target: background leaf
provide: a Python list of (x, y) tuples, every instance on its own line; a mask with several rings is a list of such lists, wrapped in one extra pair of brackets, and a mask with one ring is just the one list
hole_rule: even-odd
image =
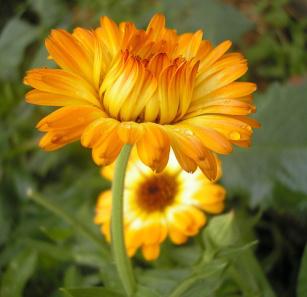
[[(253, 146), (247, 150), (242, 150), (238, 149), (231, 155), (226, 157), (223, 162), (224, 168), (224, 172), (223, 181), (226, 187), (234, 193), (240, 193), (240, 191), (248, 194), (250, 198), (250, 204), (253, 206), (259, 205), (266, 206), (272, 204), (272, 198), (275, 187), (278, 182), (294, 192), (302, 193), (307, 196), (306, 170), (307, 156), (307, 141), (306, 116), (307, 102), (305, 96), (307, 89), (307, 83), (298, 85), (288, 85), (273, 84), (265, 93), (257, 95), (255, 101), (257, 108), (256, 118), (260, 121), (263, 127), (256, 131), (253, 141)], [(307, 208), (307, 198), (302, 207)]]
[(18, 67), (22, 60), (24, 51), (27, 46), (37, 38), (39, 32), (37, 27), (35, 27), (22, 20), (17, 18), (12, 18), (6, 25), (3, 29), (0, 36), (0, 80), (6, 80), (15, 79), (19, 74)]
[(124, 297), (124, 295), (122, 295), (116, 292), (103, 288), (79, 288), (81, 289), (76, 288), (74, 289), (61, 289), (62, 292), (68, 297)]
[(192, 32), (200, 29), (204, 30), (205, 38), (210, 40), (216, 44), (222, 41), (229, 39), (233, 41), (237, 41), (243, 33), (251, 29), (253, 25), (252, 21), (245, 16), (233, 7), (222, 2), (223, 1), (207, 0), (197, 0), (187, 1), (183, 0), (175, 1), (167, 0), (169, 1), (158, 1), (161, 5), (160, 9), (166, 14), (168, 23), (180, 32)]
[(2, 278), (0, 293), (0, 296), (11, 297), (23, 297), (22, 291), (27, 282), (34, 272), (37, 260), (37, 255), (34, 251), (26, 249), (22, 252), (14, 259), (10, 263)]

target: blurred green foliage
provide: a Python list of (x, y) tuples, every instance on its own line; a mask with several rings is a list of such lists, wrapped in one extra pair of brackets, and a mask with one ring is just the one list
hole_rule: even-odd
[(292, 6), (286, 4), (290, 4), (290, 0), (260, 0), (255, 6), (255, 11), (257, 15), (259, 26), (261, 30), (255, 44), (246, 50), (247, 57), (251, 63), (251, 67), (255, 67), (257, 75), (269, 80), (276, 79), (286, 79), (291, 76), (302, 75), (306, 72), (307, 56), (305, 47), (306, 43), (307, 17), (303, 14), (300, 18), (300, 13), (295, 10), (294, 2), (298, 2), (297, 11), (305, 1), (291, 1)]
[[(237, 149), (233, 155), (225, 158), (223, 183), (227, 187), (229, 207), (236, 211), (211, 219), (203, 233), (182, 247), (174, 247), (168, 242), (163, 245), (161, 257), (153, 263), (145, 263), (139, 254), (134, 260), (140, 285), (137, 297), (170, 296), (176, 290), (182, 290), (182, 296), (205, 297), (272, 296), (263, 290), (265, 280), (258, 275), (259, 265), (251, 260), (250, 253), (255, 250), (279, 297), (294, 297), (297, 288), (297, 297), (307, 296), (306, 281), (307, 277), (306, 252), (302, 255), (306, 240), (307, 177), (306, 86), (307, 53), (306, 48), (306, 7), (301, 0), (222, 1), (208, 0), (177, 1), (131, 0), (84, 0), (64, 1), (30, 0), (1, 3), (0, 64), (0, 228), (0, 297), (61, 297), (123, 296), (108, 247), (96, 226), (92, 222), (97, 193), (111, 186), (99, 176), (99, 169), (93, 165), (89, 152), (76, 143), (50, 154), (37, 149), (39, 135), (33, 126), (51, 109), (44, 107), (34, 107), (24, 103), (25, 86), (21, 82), (26, 70), (32, 67), (52, 66), (44, 47), (44, 41), (51, 28), (60, 27), (70, 29), (76, 26), (97, 26), (100, 15), (108, 15), (119, 21), (128, 19), (136, 22), (141, 27), (147, 23), (152, 14), (159, 11), (166, 14), (169, 26), (177, 28), (181, 32), (203, 29), (206, 37), (216, 44), (225, 39), (234, 40), (234, 47), (240, 49), (248, 57), (250, 68), (249, 79), (256, 81), (261, 89), (256, 96), (257, 116), (264, 127), (255, 132), (253, 148), (243, 151)], [(90, 289), (85, 288), (104, 285), (104, 288)]]

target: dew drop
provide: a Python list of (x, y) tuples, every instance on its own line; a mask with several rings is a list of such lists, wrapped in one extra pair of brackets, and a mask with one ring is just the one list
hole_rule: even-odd
[(229, 136), (231, 140), (240, 140), (241, 136), (239, 132), (235, 131), (233, 131), (229, 133)]
[(193, 131), (186, 129), (185, 128), (184, 133), (185, 135), (189, 136), (193, 136), (194, 135)]

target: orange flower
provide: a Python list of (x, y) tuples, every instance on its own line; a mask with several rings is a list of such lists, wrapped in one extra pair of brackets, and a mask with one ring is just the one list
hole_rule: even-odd
[[(211, 182), (198, 170), (191, 174), (185, 172), (181, 168), (172, 152), (171, 152), (168, 165), (162, 173), (156, 174), (146, 166), (135, 155), (129, 160), (127, 171), (124, 194), (124, 231), (126, 248), (129, 256), (133, 256), (139, 248), (142, 250), (143, 255), (146, 260), (154, 260), (159, 256), (160, 250), (160, 246), (167, 237), (175, 244), (182, 244), (186, 242), (188, 237), (195, 236), (206, 223), (207, 219), (205, 213), (217, 214), (223, 211), (224, 207), (225, 191), (223, 187), (217, 184)], [(101, 231), (109, 242), (111, 241), (110, 232), (110, 226), (112, 202), (111, 191), (110, 190), (100, 194), (97, 203), (96, 210), (95, 223), (101, 225)], [(114, 168), (112, 165), (104, 168), (102, 172), (105, 177), (112, 179)]]
[(56, 106), (62, 106), (40, 121), (36, 127), (47, 134), (40, 140), (40, 146), (47, 150), (55, 150), (69, 143), (80, 139), (83, 146), (92, 148), (93, 159), (99, 165), (108, 165), (114, 161), (125, 143), (136, 144), (139, 157), (148, 166), (158, 172), (162, 171), (167, 163), (170, 147), (174, 150), (177, 159), (184, 170), (194, 172), (198, 166), (211, 180), (216, 179), (217, 169), (215, 153), (226, 154), (231, 153), (233, 144), (243, 147), (249, 146), (253, 128), (259, 126), (257, 122), (246, 116), (255, 111), (251, 95), (256, 89), (255, 84), (247, 82), (234, 82), (247, 71), (247, 62), (240, 53), (226, 53), (232, 43), (226, 40), (214, 48), (209, 41), (203, 39), (202, 31), (178, 35), (176, 31), (165, 27), (165, 17), (157, 13), (151, 20), (146, 30), (137, 29), (132, 22), (123, 22), (118, 25), (107, 17), (101, 17), (101, 26), (93, 30), (78, 28), (71, 34), (61, 29), (53, 30), (45, 42), (50, 56), (62, 69), (50, 69), (42, 68), (30, 70), (23, 81), (34, 88), (26, 94), (26, 101), (33, 104)]

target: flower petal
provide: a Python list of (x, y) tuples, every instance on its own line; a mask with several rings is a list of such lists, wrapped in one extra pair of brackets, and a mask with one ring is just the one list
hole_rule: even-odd
[(123, 143), (127, 143), (132, 144), (136, 143), (142, 136), (144, 133), (143, 129), (143, 125), (138, 123), (132, 122), (121, 122), (119, 126), (117, 132), (119, 137)]
[(226, 137), (225, 137), (214, 129), (206, 127), (197, 122), (197, 118), (186, 121), (181, 122), (179, 125), (182, 126), (187, 129), (190, 129), (193, 133), (201, 142), (204, 146), (213, 151), (217, 153), (224, 154), (228, 154), (232, 151), (232, 147), (231, 144)]
[(143, 245), (142, 248), (142, 253), (144, 257), (147, 261), (150, 261), (154, 260), (159, 257), (160, 251), (160, 245), (158, 244), (156, 245)]
[(137, 143), (137, 148), (138, 154), (143, 163), (150, 167), (157, 172), (162, 171), (165, 167), (167, 163), (170, 149), (170, 144), (168, 136), (162, 128), (158, 124), (150, 123), (143, 123), (142, 125), (144, 130), (144, 134)]
[(202, 187), (200, 191), (196, 192), (193, 198), (194, 199), (198, 202), (198, 206), (202, 209), (209, 213), (217, 214), (223, 211), (225, 205), (224, 204), (225, 197), (226, 193), (225, 189), (221, 186), (216, 184), (206, 184), (206, 185)]
[(30, 85), (40, 91), (51, 94), (48, 96), (54, 96), (54, 98), (60, 98), (64, 96), (64, 98), (68, 98), (72, 103), (75, 98), (76, 104), (81, 101), (100, 107), (100, 103), (97, 99), (97, 94), (94, 88), (86, 81), (80, 77), (76, 75), (63, 70), (57, 69), (51, 69), (39, 68), (28, 71), (26, 76), (24, 79), (25, 84)]
[(83, 77), (89, 81), (91, 81), (92, 73), (92, 62), (87, 52), (77, 39), (69, 33), (61, 29), (56, 30), (52, 30), (50, 36), (46, 39), (45, 44), (51, 57), (52, 57), (59, 66), (65, 70), (80, 74)]
[(166, 128), (171, 140), (171, 145), (175, 153), (177, 159), (180, 164), (186, 171), (191, 172), (195, 172), (197, 165), (201, 169), (206, 176), (211, 180), (215, 180), (217, 176), (217, 162), (215, 157), (201, 142), (193, 133), (191, 129), (183, 127), (179, 125), (172, 126), (168, 125)]

